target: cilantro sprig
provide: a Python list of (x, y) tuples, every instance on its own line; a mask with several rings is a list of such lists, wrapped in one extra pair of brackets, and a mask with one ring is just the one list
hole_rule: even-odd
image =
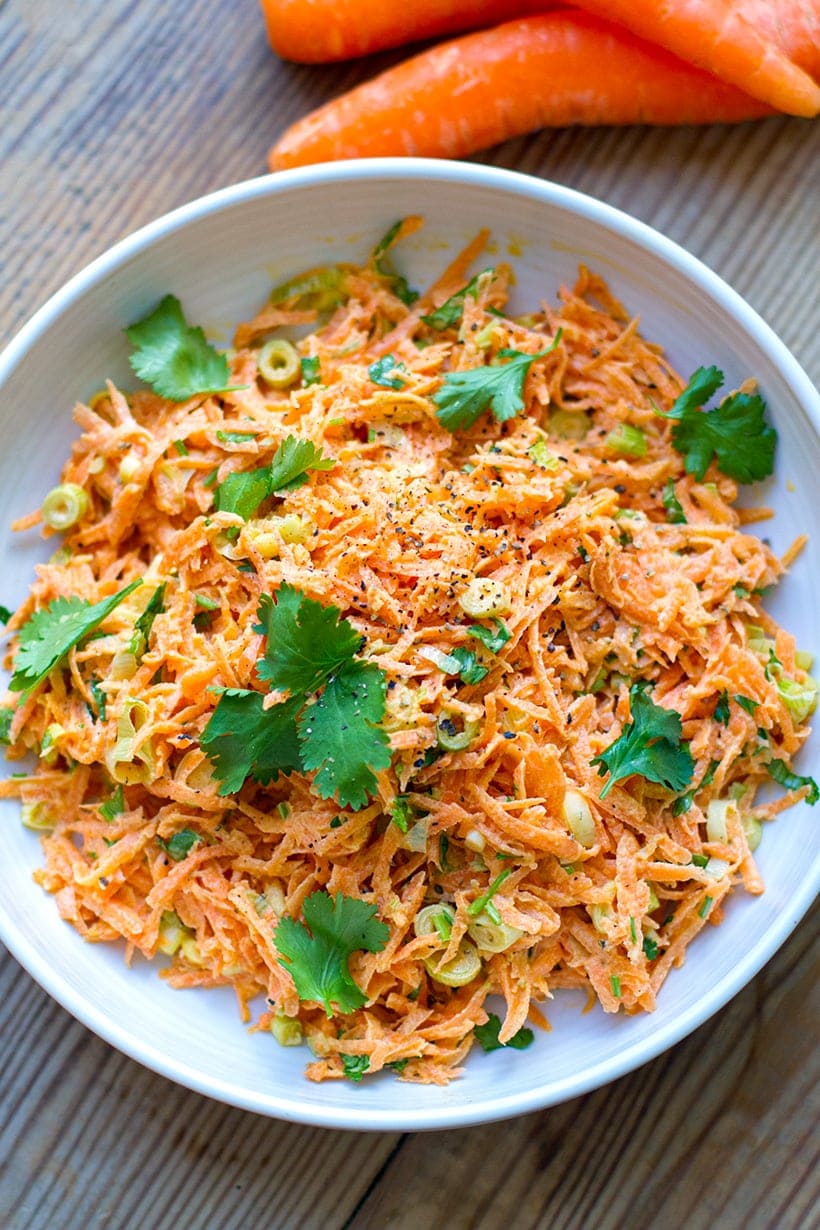
[(766, 766), (768, 772), (771, 778), (780, 785), (789, 790), (797, 790), (807, 787), (807, 792), (804, 799), (810, 806), (814, 806), (820, 799), (820, 788), (815, 780), (810, 776), (799, 775), (790, 770), (785, 761), (773, 757)]
[(451, 432), (472, 427), (483, 412), (490, 409), (497, 420), (503, 422), (515, 416), (524, 408), (523, 389), (527, 375), (533, 363), (552, 352), (562, 337), (559, 329), (547, 350), (530, 354), (511, 349), (501, 349), (498, 356), (511, 360), (504, 364), (494, 364), (446, 374), (441, 386), (432, 398), (437, 407), (437, 418)]
[(461, 320), (464, 308), (465, 300), (468, 295), (475, 297), (480, 279), (486, 274), (491, 274), (495, 271), (490, 268), (472, 278), (465, 286), (450, 297), (437, 309), (430, 313), (420, 317), (421, 321), (430, 327), (440, 331), (457, 325)]
[(342, 1013), (354, 1012), (368, 1001), (350, 973), (349, 960), (355, 951), (382, 952), (389, 937), (389, 927), (377, 918), (377, 907), (339, 892), (334, 899), (322, 889), (307, 897), (302, 906), (303, 922), (283, 916), (274, 933), (274, 942), (280, 955), (279, 962), (291, 975), (299, 998), (323, 1004), (329, 1018), (333, 1016), (334, 1006)]
[(264, 500), (274, 495), (282, 495), (307, 483), (309, 471), (324, 471), (332, 469), (335, 463), (333, 459), (323, 457), (322, 450), (309, 441), (289, 436), (278, 446), (270, 465), (251, 470), (231, 473), (215, 490), (215, 506), (217, 510), (233, 513), (247, 520), (254, 516)]
[(133, 371), (161, 396), (169, 400), (183, 402), (196, 395), (223, 392), (247, 386), (231, 386), (228, 359), (208, 343), (202, 328), (187, 325), (180, 302), (175, 296), (168, 293), (151, 312), (124, 331), (135, 349), (129, 360)]
[(137, 579), (112, 596), (92, 605), (76, 596), (57, 598), (40, 611), (36, 611), (18, 631), (18, 646), (14, 662), (14, 671), (9, 686), (12, 691), (30, 691), (39, 685), (79, 642), (97, 629), (118, 605), (143, 583), (141, 579)]
[(406, 374), (407, 370), (404, 364), (396, 361), (393, 355), (387, 354), (372, 363), (368, 368), (368, 374), (371, 381), (377, 385), (395, 390), (402, 389), (406, 383)]
[(495, 626), (495, 630), (479, 624), (470, 625), (467, 634), (477, 639), (492, 653), (498, 654), (506, 643), (511, 639), (511, 634), (503, 621), (496, 617), (492, 621)]
[(136, 619), (132, 636), (129, 645), (130, 649), (138, 659), (143, 656), (148, 646), (150, 634), (155, 618), (164, 611), (164, 600), (166, 589), (166, 583), (162, 583), (155, 589), (141, 615)]
[(174, 862), (182, 862), (188, 855), (204, 838), (196, 831), (185, 828), (176, 832), (167, 840), (157, 836), (157, 843)]
[(716, 367), (698, 368), (665, 417), (675, 421), (672, 433), (673, 446), (684, 456), (685, 470), (701, 482), (713, 459), (721, 472), (744, 484), (760, 481), (772, 474), (777, 433), (766, 421), (766, 403), (759, 393), (733, 393), (712, 410), (702, 410), (703, 405), (724, 385), (724, 374)]
[(266, 707), (264, 695), (252, 690), (228, 690), (222, 693), (201, 740), (221, 782), (220, 794), (236, 793), (249, 776), (265, 785), (280, 773), (317, 771), (313, 786), (322, 798), (336, 797), (341, 805), (361, 809), (376, 789), (375, 773), (390, 764), (389, 740), (379, 724), (385, 712), (386, 680), (381, 668), (357, 658), (364, 640), (334, 606), (324, 607), (285, 582), (273, 597), (261, 595), (256, 630), (266, 636), (266, 649), (257, 666), (257, 675), (274, 689), (288, 693), (287, 700)]
[(592, 760), (590, 764), (598, 766), (599, 775), (603, 776), (609, 771), (610, 777), (600, 792), (600, 798), (604, 798), (616, 782), (637, 774), (676, 792), (684, 790), (691, 782), (694, 772), (694, 762), (687, 744), (681, 742), (682, 724), (678, 714), (655, 704), (649, 699), (641, 685), (633, 685), (630, 691), (631, 720), (625, 725), (621, 734), (610, 746)]
[(407, 306), (411, 306), (419, 297), (418, 292), (410, 287), (405, 277), (392, 268), (388, 255), (392, 247), (407, 233), (414, 229), (411, 219), (400, 219), (391, 226), (376, 246), (370, 259), (374, 268), (386, 281), (392, 292)]
[(501, 1026), (500, 1018), (496, 1014), (489, 1012), (486, 1024), (475, 1027), (473, 1032), (475, 1038), (485, 1052), (490, 1052), (508, 1047), (518, 1050), (524, 1050), (534, 1042), (534, 1032), (525, 1026), (520, 1029), (504, 1044), (499, 1039), (499, 1033)]

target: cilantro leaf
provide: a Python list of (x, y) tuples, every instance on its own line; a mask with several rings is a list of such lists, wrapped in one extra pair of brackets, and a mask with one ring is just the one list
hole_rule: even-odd
[(560, 329), (547, 350), (532, 354), (507, 349), (499, 351), (499, 355), (509, 358), (511, 362), (501, 365), (490, 365), (446, 374), (441, 386), (432, 399), (438, 408), (437, 416), (442, 425), (451, 431), (472, 427), (483, 412), (490, 408), (498, 421), (503, 422), (513, 417), (524, 408), (523, 386), (532, 363), (550, 353), (560, 341), (561, 333)]
[(349, 1055), (340, 1053), (340, 1057), (342, 1064), (344, 1075), (354, 1082), (360, 1082), (370, 1066), (370, 1058), (366, 1055)]
[(115, 816), (122, 813), (125, 809), (125, 804), (123, 786), (120, 784), (111, 796), (100, 805), (99, 810), (100, 814), (105, 821), (111, 822)]
[(475, 624), (468, 627), (468, 635), (478, 639), (491, 653), (498, 654), (506, 643), (511, 639), (511, 634), (502, 620), (494, 617), (495, 631), (483, 625)]
[(683, 790), (691, 782), (694, 771), (694, 762), (687, 745), (681, 742), (681, 720), (678, 714), (654, 704), (639, 685), (634, 685), (630, 690), (631, 719), (624, 727), (622, 733), (610, 746), (592, 760), (590, 764), (599, 766), (599, 775), (604, 776), (608, 770), (611, 776), (599, 794), (603, 799), (616, 782), (637, 774), (650, 781), (658, 783), (673, 791)]
[(723, 372), (714, 365), (707, 368), (699, 367), (690, 378), (686, 386), (673, 405), (667, 417), (678, 419), (687, 414), (698, 409), (708, 401), (722, 386), (724, 382)]
[(395, 389), (402, 389), (406, 383), (406, 378), (399, 373), (406, 370), (402, 363), (397, 363), (392, 355), (388, 354), (378, 359), (368, 367), (369, 378), (375, 384), (384, 387)]
[(686, 470), (701, 482), (714, 457), (719, 471), (743, 483), (759, 481), (772, 474), (777, 433), (765, 420), (766, 405), (760, 394), (734, 393), (709, 412), (700, 409), (723, 384), (723, 373), (715, 367), (697, 369), (684, 390), (664, 417), (675, 420), (672, 435), (673, 446), (683, 455)]
[[(460, 322), (463, 312), (465, 300), (468, 295), (474, 297), (480, 279), (483, 275), (478, 273), (468, 284), (445, 301), (439, 308), (428, 314), (420, 317), (421, 321), (430, 327), (440, 330), (455, 326)], [(483, 271), (483, 273), (493, 273), (492, 268)]]
[(777, 759), (772, 759), (766, 766), (768, 772), (772, 779), (785, 788), (791, 790), (796, 790), (809, 787), (805, 800), (810, 806), (814, 806), (820, 798), (820, 789), (816, 781), (811, 776), (803, 776), (796, 774), (790, 770), (784, 761)]
[(392, 820), (402, 833), (408, 833), (409, 825), (413, 813), (406, 796), (402, 795), (397, 795), (394, 800), (389, 809)]
[(456, 647), (449, 655), (459, 663), (459, 676), (463, 682), (469, 685), (477, 684), (487, 676), (489, 670), (479, 662), (476, 654), (463, 647)]
[(474, 1027), (474, 1036), (485, 1052), (491, 1052), (505, 1047), (509, 1047), (519, 1050), (525, 1049), (533, 1043), (534, 1037), (533, 1031), (526, 1027), (519, 1029), (506, 1044), (499, 1041), (499, 1032), (502, 1024), (498, 1016), (489, 1012), (486, 1024)]
[(728, 693), (724, 691), (719, 694), (718, 702), (713, 712), (714, 719), (724, 726), (728, 726), (730, 718), (729, 702)]
[(368, 796), (376, 792), (376, 779), (373, 771), (387, 768), (390, 763), (389, 739), (378, 724), (384, 716), (386, 687), (384, 673), (376, 665), (357, 661), (349, 661), (329, 681), (317, 700), (306, 707), (298, 720), (299, 742), (305, 770), (318, 769), (313, 785), (322, 798), (337, 797), (340, 804), (358, 809), (366, 805)]
[[(701, 780), (697, 785), (678, 797), (673, 804), (672, 813), (675, 817), (688, 813), (699, 791), (709, 785), (713, 781), (716, 770), (721, 762), (717, 760), (711, 760)], [(692, 856), (696, 858), (700, 856)]]
[(0, 706), (0, 744), (10, 744), (11, 740), (11, 728), (15, 713), (15, 708), (8, 706)]
[(304, 384), (308, 386), (321, 383), (320, 363), (320, 359), (317, 357), (302, 356), (300, 360), (301, 373)]
[(13, 613), (10, 609), (1, 604), (0, 605), (0, 622), (7, 624), (12, 617)]
[(266, 651), (257, 668), (259, 676), (274, 688), (292, 693), (311, 693), (321, 687), (329, 677), (353, 657), (362, 647), (362, 638), (347, 620), (340, 618), (340, 610), (334, 606), (324, 607), (287, 583), (282, 583), (274, 599), (266, 594), (261, 595), (258, 611), (259, 622), (254, 629), (267, 637)]
[(765, 422), (766, 405), (759, 394), (737, 393), (726, 399), (716, 409), (707, 412), (693, 411), (676, 422), (671, 436), (675, 448), (685, 456), (685, 469), (701, 481), (714, 456), (719, 471), (743, 483), (759, 481), (772, 474), (777, 432)]
[(662, 500), (667, 516), (667, 521), (672, 524), (682, 524), (686, 523), (686, 517), (682, 507), (675, 493), (674, 485), (674, 481), (671, 477), (664, 486), (662, 494)]
[(242, 386), (229, 386), (230, 372), (226, 356), (216, 351), (208, 342), (202, 329), (187, 325), (179, 299), (169, 294), (164, 297), (154, 310), (124, 331), (135, 349), (130, 358), (131, 369), (161, 396), (172, 401), (182, 402), (198, 394), (222, 392)]
[[(341, 806), (363, 807), (377, 786), (374, 772), (390, 765), (389, 739), (378, 725), (385, 711), (386, 678), (379, 666), (355, 660), (364, 640), (334, 606), (324, 607), (285, 582), (274, 599), (263, 593), (258, 609), (259, 624), (254, 627), (268, 638), (265, 653), (256, 666), (258, 675), (277, 690), (290, 693), (289, 699), (265, 710), (263, 696), (255, 691), (231, 690), (223, 693), (200, 741), (215, 764), (223, 795), (238, 791), (249, 774), (264, 784), (280, 772), (318, 770), (313, 787), (322, 798), (337, 796)], [(319, 698), (308, 702), (309, 695), (322, 688)]]
[(96, 676), (92, 676), (89, 681), (89, 690), (96, 710), (89, 705), (86, 706), (92, 719), (105, 722), (107, 718), (107, 696), (101, 685), (100, 679)]
[(215, 488), (215, 510), (233, 513), (247, 520), (254, 516), (259, 507), (270, 494), (270, 467), (264, 467), (253, 470), (234, 472)]
[(194, 847), (203, 840), (201, 834), (186, 828), (175, 833), (167, 840), (157, 836), (157, 842), (173, 861), (179, 862), (184, 860)]
[(759, 702), (751, 698), (738, 694), (733, 697), (736, 703), (746, 712), (751, 716), (754, 716), (755, 710), (759, 706)]
[(412, 289), (403, 275), (394, 272), (385, 259), (389, 251), (402, 236), (406, 220), (401, 219), (392, 225), (376, 246), (371, 256), (371, 260), (377, 272), (387, 280), (393, 293), (407, 306), (411, 306), (419, 297), (418, 292)]
[(143, 582), (138, 578), (110, 597), (92, 605), (78, 597), (58, 597), (43, 609), (34, 613), (18, 631), (18, 647), (14, 662), (14, 673), (9, 685), (12, 691), (29, 691), (40, 684), (48, 675), (83, 638), (93, 632), (124, 599)]
[(333, 459), (323, 457), (321, 448), (317, 448), (311, 440), (301, 440), (289, 435), (277, 449), (270, 466), (270, 494), (280, 494), (306, 484), (308, 471), (326, 471), (332, 469), (335, 463)]
[(642, 945), (643, 951), (648, 960), (652, 961), (656, 959), (659, 951), (659, 945), (652, 935), (644, 936)]
[(230, 688), (223, 693), (201, 737), (201, 745), (214, 764), (216, 776), (221, 780), (219, 793), (224, 796), (239, 791), (248, 776), (252, 776), (263, 785), (275, 780), (280, 772), (288, 773), (302, 768), (296, 729), (296, 716), (301, 706), (301, 699), (287, 701), (265, 710), (263, 706), (264, 697), (258, 692)]
[(136, 619), (133, 633), (130, 642), (130, 649), (138, 659), (144, 654), (148, 646), (150, 631), (156, 616), (164, 611), (164, 598), (167, 584), (162, 583), (154, 591), (140, 616)]
[(317, 448), (311, 441), (289, 436), (278, 446), (270, 465), (251, 470), (231, 473), (215, 490), (215, 506), (217, 510), (231, 512), (247, 520), (253, 517), (264, 500), (275, 494), (282, 494), (306, 483), (308, 470), (330, 470), (335, 464), (334, 459), (323, 457), (321, 448)]
[(333, 900), (327, 892), (319, 890), (306, 897), (302, 909), (305, 923), (283, 916), (274, 933), (274, 942), (280, 954), (279, 963), (290, 973), (300, 999), (323, 1003), (328, 1017), (332, 1017), (334, 1004), (343, 1013), (352, 1012), (366, 1003), (366, 997), (350, 974), (349, 959), (353, 952), (361, 950), (375, 953), (383, 950), (389, 937), (389, 928), (377, 918), (377, 907), (338, 892)]

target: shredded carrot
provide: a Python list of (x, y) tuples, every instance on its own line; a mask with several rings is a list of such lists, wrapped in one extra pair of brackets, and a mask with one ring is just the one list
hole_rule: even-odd
[[(41, 754), (37, 770), (2, 784), (43, 827), (44, 866), (34, 874), (65, 918), (89, 941), (126, 940), (127, 956), (172, 956), (162, 974), (174, 987), (233, 985), (246, 1020), (257, 996), (267, 997), (255, 1028), (298, 1021), (314, 1054), (310, 1079), (343, 1077), (342, 1057), (367, 1058), (369, 1073), (398, 1063), (402, 1079), (442, 1084), (458, 1074), (494, 994), (507, 1003), (498, 1038), (507, 1043), (558, 988), (575, 987), (594, 995), (607, 1012), (652, 1010), (664, 978), (738, 885), (756, 893), (762, 886), (737, 808), (716, 841), (706, 828), (709, 802), (732, 798), (755, 823), (806, 793), (792, 789), (778, 805), (753, 801), (767, 775), (759, 740), (788, 765), (808, 733), (791, 715), (754, 637), (769, 636), (783, 670), (803, 681), (791, 638), (762, 610), (758, 594), (781, 577), (785, 564), (741, 526), (735, 483), (711, 465), (702, 483), (686, 472), (665, 417), (684, 384), (599, 278), (584, 269), (555, 305), (516, 319), (504, 313), (511, 273), (502, 266), (478, 279), (454, 324), (438, 330), (421, 319), (464, 285), (469, 270), (459, 261), (416, 307), (407, 307), (375, 263), (347, 268), (345, 301), (296, 343), (302, 357), (319, 360), (321, 380), (273, 392), (257, 373), (258, 346), (270, 329), (301, 318), (296, 300), (239, 327), (229, 392), (173, 403), (145, 390), (108, 392), (74, 411), (79, 430), (63, 480), (83, 486), (89, 504), (55, 561), (41, 565), (11, 632), (60, 595), (96, 601), (137, 576), (146, 581), (15, 710), (9, 755)], [(222, 688), (251, 688), (262, 641), (254, 623), (260, 596), (286, 583), (343, 612), (389, 680), (385, 723), (394, 755), (371, 804), (357, 811), (318, 797), (310, 774), (298, 773), (224, 797), (199, 740)], [(319, 888), (375, 904), (391, 935), (382, 951), (354, 954), (350, 973), (368, 999), (364, 1008), (329, 1019), (321, 1005), (301, 1000), (274, 944), (277, 919), (300, 916), (305, 900)], [(590, 762), (616, 739), (628, 717), (630, 680), (652, 680), (654, 702), (678, 713), (695, 766), (688, 808), (662, 787), (634, 775), (600, 797), (604, 780)], [(485, 413), (466, 431), (444, 430), (432, 399), (447, 372), (476, 368), (508, 348), (538, 355), (526, 378), (524, 412), (501, 424)], [(288, 433), (320, 445), (336, 464), (287, 494), (285, 508), (246, 521), (214, 509), (213, 487), (234, 472), (267, 464)], [(497, 582), (507, 640), (492, 652), (472, 636), (462, 601), (475, 578)], [(148, 598), (161, 583), (166, 589), (144, 653), (129, 678), (113, 669)], [(117, 805), (107, 759), (135, 698), (144, 708)], [(469, 939), (481, 953), (481, 972), (461, 988), (445, 987), (434, 975)], [(488, 673), (472, 685), (451, 677), (430, 657), (471, 649)], [(437, 750), (437, 724), (445, 710), (477, 732), (464, 750)], [(414, 919), (435, 901), (451, 907), (451, 932), (415, 935)], [(606, 440), (626, 423), (644, 434), (643, 456), (614, 455)], [(388, 351), (403, 368), (399, 389), (374, 384), (369, 366)], [(490, 892), (493, 910), (477, 919), (505, 940), (488, 947), (470, 907)], [(415, 819), (406, 833), (389, 818), (399, 794)], [(167, 843), (187, 829), (197, 842), (175, 862)], [(669, 521), (662, 497), (671, 483), (683, 517)], [(749, 700), (715, 720), (716, 700), (738, 695)], [(283, 532), (283, 512), (301, 519), (300, 541)], [(586, 814), (587, 830), (573, 822), (573, 807)]]

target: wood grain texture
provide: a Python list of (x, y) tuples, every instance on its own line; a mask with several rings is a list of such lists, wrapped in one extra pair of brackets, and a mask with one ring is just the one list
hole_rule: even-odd
[[(747, 989), (674, 1051), (601, 1091), (507, 1124), (427, 1135), (359, 1136), (274, 1122), (209, 1101), (139, 1067), (98, 1040), (53, 1003), (7, 955), (0, 961), (0, 1223), (11, 1230), (148, 1227), (152, 1230), (256, 1227), (394, 1228), (617, 1230), (737, 1228), (807, 1230), (820, 1226), (818, 1170), (817, 920), (807, 921)], [(325, 69), (280, 64), (269, 54), (255, 0), (7, 0), (0, 8), (0, 68), (4, 114), (0, 142), (0, 342), (5, 342), (49, 293), (114, 241), (163, 212), (214, 188), (264, 172), (265, 152), (279, 131), (305, 111), (397, 59), (401, 52)], [(595, 195), (647, 221), (696, 253), (740, 291), (774, 327), (816, 381), (820, 375), (818, 336), (820, 125), (787, 118), (729, 129), (559, 131), (520, 138), (477, 159), (546, 177)]]

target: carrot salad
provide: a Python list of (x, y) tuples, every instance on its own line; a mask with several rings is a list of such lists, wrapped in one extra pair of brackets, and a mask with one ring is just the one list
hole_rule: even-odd
[(702, 928), (719, 923), (732, 890), (764, 891), (753, 854), (768, 820), (818, 787), (792, 770), (817, 696), (808, 658), (760, 604), (801, 544), (783, 561), (743, 527), (769, 511), (736, 508), (738, 485), (770, 474), (776, 438), (753, 382), (707, 409), (723, 378), (713, 366), (682, 380), (599, 278), (582, 267), (576, 285), (522, 317), (505, 312), (512, 272), (502, 264), (481, 268), (482, 233), (420, 297), (394, 269), (391, 247), (420, 223), (410, 218), (395, 226), (364, 264), (313, 269), (282, 286), (222, 355), (187, 321), (172, 295), (128, 331), (134, 369), (147, 386), (124, 392), (110, 384), (73, 412), (80, 431), (58, 487), (15, 528), (65, 534), (9, 623), (11, 686), (0, 709), (0, 731), (12, 760), (34, 752), (36, 767), (1, 784), (41, 836), (45, 863), (34, 876), (88, 942), (124, 940), (126, 959), (162, 957), (160, 975), (176, 988), (234, 986), (244, 1019), (282, 1043), (310, 1046), (310, 1079), (367, 1077), (388, 1066), (403, 1080), (446, 1084), (474, 1045), (525, 1047), (547, 1023), (540, 1007), (559, 988), (581, 988), (607, 1012), (652, 1011), (661, 985)]

